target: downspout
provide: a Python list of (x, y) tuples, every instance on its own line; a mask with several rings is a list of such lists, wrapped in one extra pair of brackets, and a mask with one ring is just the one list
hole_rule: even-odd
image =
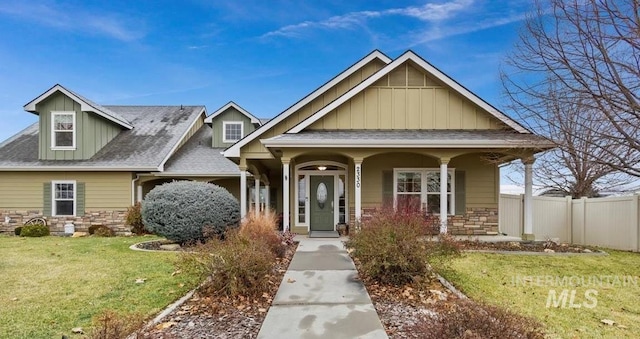
[(132, 180), (131, 187), (131, 204), (132, 206), (136, 204), (136, 191), (137, 193), (136, 184), (137, 182), (140, 178), (138, 173), (136, 173), (136, 178)]

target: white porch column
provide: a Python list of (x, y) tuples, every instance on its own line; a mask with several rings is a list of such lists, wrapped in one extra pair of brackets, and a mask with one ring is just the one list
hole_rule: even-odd
[(355, 219), (356, 223), (360, 223), (362, 214), (361, 199), (361, 192), (362, 184), (361, 180), (362, 174), (362, 167), (361, 169), (363, 159), (359, 158), (354, 160), (355, 166), (355, 173), (354, 178), (355, 182), (354, 187), (355, 185)]
[(260, 211), (260, 180), (258, 176), (256, 175), (255, 183), (254, 188), (254, 213), (255, 215), (259, 215)]
[(143, 189), (142, 185), (138, 185), (137, 188), (137, 194), (136, 201), (138, 202), (142, 202), (143, 198)]
[(283, 199), (282, 198), (283, 204), (283, 231), (289, 231), (290, 227), (290, 200), (289, 196), (290, 190), (290, 186), (289, 182), (290, 172), (289, 159), (284, 159), (283, 157), (282, 161), (283, 167), (282, 171), (283, 175), (283, 183), (282, 187)]
[(271, 185), (267, 184), (265, 186), (265, 213), (268, 214), (270, 213), (270, 186)]
[(525, 170), (525, 183), (524, 206), (524, 227), (522, 239), (526, 240), (535, 240), (535, 237), (533, 233), (533, 204), (532, 185), (533, 187), (532, 167), (535, 160), (533, 157), (527, 159), (523, 159)]
[(447, 200), (448, 192), (447, 194), (448, 178), (448, 165), (449, 159), (441, 158), (440, 161), (441, 162), (440, 167), (440, 233), (442, 234), (447, 233), (447, 227), (448, 207)]
[(246, 168), (240, 168), (240, 210), (241, 218), (245, 217), (247, 213), (247, 173)]

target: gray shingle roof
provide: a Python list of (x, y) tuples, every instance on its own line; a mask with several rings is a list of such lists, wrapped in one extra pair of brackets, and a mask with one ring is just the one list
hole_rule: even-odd
[(233, 162), (225, 157), (221, 154), (224, 148), (212, 148), (212, 128), (207, 125), (203, 125), (195, 135), (172, 156), (165, 166), (164, 175), (204, 175), (231, 176), (239, 176), (240, 172), (238, 166)]
[(488, 143), (513, 144), (513, 146), (544, 147), (551, 147), (550, 143), (542, 137), (532, 134), (524, 134), (509, 130), (308, 130), (295, 134), (283, 134), (264, 140), (265, 145), (274, 145), (281, 144), (293, 145), (297, 143), (304, 145), (311, 143), (319, 145), (358, 145), (367, 146), (368, 144), (405, 143), (428, 146), (433, 145), (440, 147), (446, 147), (448, 142), (452, 145), (467, 143)]
[(92, 157), (86, 160), (38, 160), (38, 127), (37, 123), (20, 132), (0, 145), (0, 169), (16, 169), (14, 168), (41, 170), (62, 167), (71, 169), (146, 170), (152, 170), (158, 168), (203, 111), (205, 106), (103, 106), (107, 109), (121, 116), (132, 124), (134, 128), (130, 130), (123, 130), (119, 134)]

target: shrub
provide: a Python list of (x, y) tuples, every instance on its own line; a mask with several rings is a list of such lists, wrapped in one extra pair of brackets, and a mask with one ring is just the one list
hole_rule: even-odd
[(136, 202), (136, 203), (128, 208), (126, 213), (125, 222), (126, 224), (131, 226), (131, 232), (135, 234), (140, 235), (147, 233), (143, 222), (141, 208), (142, 210), (142, 205), (140, 202)]
[(374, 214), (372, 218), (362, 224), (361, 230), (352, 235), (346, 243), (347, 247), (353, 249), (353, 255), (360, 261), (360, 267), (365, 275), (384, 284), (402, 285), (413, 281), (417, 278), (422, 278), (432, 271), (432, 264), (437, 264), (435, 268), (443, 267), (454, 254), (460, 253), (456, 242), (450, 237), (444, 236), (442, 241), (430, 242), (423, 238), (424, 234), (433, 227), (432, 219), (416, 208), (384, 208)]
[(145, 228), (154, 233), (165, 237), (170, 240), (181, 243), (201, 241), (208, 237), (221, 236), (229, 228), (237, 227), (240, 220), (239, 203), (227, 190), (219, 186), (207, 183), (184, 181), (177, 181), (158, 186), (149, 192), (142, 204), (142, 217)]
[(24, 227), (21, 226), (19, 226), (14, 229), (14, 233), (16, 236), (20, 236), (22, 228)]
[(233, 297), (241, 295), (246, 296), (258, 296), (268, 289), (268, 276), (271, 272), (275, 257), (265, 242), (249, 239), (240, 235), (238, 230), (233, 229), (227, 232), (224, 240), (214, 238), (203, 244), (197, 245), (192, 253), (185, 253), (176, 264), (182, 270), (198, 276), (205, 281), (200, 289), (214, 293)]
[(519, 315), (498, 307), (487, 305), (478, 304), (468, 300), (460, 300), (453, 304), (440, 305), (436, 307), (437, 316), (426, 318), (414, 325), (410, 332), (421, 333), (421, 338), (465, 338), (474, 339), (489, 338), (540, 339), (544, 338), (543, 326), (535, 320)]
[(50, 233), (49, 229), (46, 225), (40, 224), (34, 224), (30, 225), (27, 225), (22, 227), (20, 234), (20, 236), (25, 237), (37, 237), (48, 236)]
[(259, 241), (264, 242), (274, 255), (278, 257), (283, 257), (286, 251), (287, 245), (276, 229), (277, 225), (277, 216), (273, 213), (256, 215), (254, 212), (249, 212), (241, 224), (239, 231), (239, 235), (253, 241)]
[(97, 226), (94, 230), (93, 235), (95, 235), (101, 237), (111, 237), (115, 236), (115, 232), (110, 228), (104, 225), (97, 225)]
[(144, 324), (143, 316), (137, 315), (124, 316), (110, 310), (108, 310), (93, 318), (93, 326), (88, 337), (90, 339), (123, 339), (128, 338), (130, 334), (135, 334), (137, 339), (137, 332), (141, 329)]
[(89, 235), (94, 235), (96, 230), (97, 229), (103, 225), (91, 225), (88, 227), (88, 231)]

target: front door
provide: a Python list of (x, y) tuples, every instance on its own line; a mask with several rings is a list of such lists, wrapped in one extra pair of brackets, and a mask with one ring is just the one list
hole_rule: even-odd
[(310, 178), (310, 187), (311, 185), (310, 198), (311, 202), (310, 207), (310, 231), (334, 231), (334, 176), (320, 176), (312, 175)]

